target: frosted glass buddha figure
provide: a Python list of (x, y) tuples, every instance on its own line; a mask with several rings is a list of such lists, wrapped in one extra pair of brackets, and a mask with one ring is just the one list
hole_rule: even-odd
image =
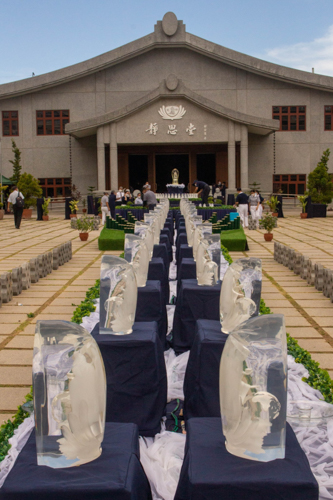
[(239, 259), (235, 262), (240, 265), (242, 269), (239, 280), (242, 288), (246, 297), (251, 298), (255, 302), (256, 306), (256, 310), (254, 315), (258, 315), (259, 313), (261, 295), (262, 281), (262, 268), (261, 259), (253, 258), (246, 258), (242, 259)]
[(130, 234), (125, 234), (125, 239), (124, 252), (125, 260), (130, 263), (133, 267), (135, 274), (138, 287), (142, 287), (146, 286), (147, 277), (149, 264), (149, 252), (145, 240), (136, 235)]
[(178, 169), (173, 169), (171, 173), (172, 179), (172, 184), (177, 185), (179, 184), (179, 173)]
[(200, 241), (207, 235), (212, 234), (212, 224), (210, 223), (202, 223), (204, 224), (199, 224), (195, 226), (195, 228), (193, 238), (193, 257), (196, 262), (196, 258), (198, 246)]
[(227, 334), (252, 316), (256, 310), (256, 303), (250, 298), (245, 296), (245, 294), (240, 283), (241, 274), (243, 267), (236, 261), (229, 266), (224, 276), (222, 283), (220, 297), (220, 317), (222, 328), (222, 332)]
[(54, 468), (64, 468), (82, 465), (99, 457), (102, 452), (101, 445), (104, 435), (106, 400), (106, 379), (103, 361), (97, 344), (92, 336), (81, 326), (65, 321), (55, 320), (45, 321), (37, 321), (36, 326), (33, 357), (33, 387), (36, 434), (37, 464)]
[(145, 239), (145, 242), (147, 246), (149, 253), (149, 259), (151, 259), (153, 253), (154, 241), (154, 235), (153, 230), (148, 223), (144, 222), (138, 222), (138, 220), (135, 224), (134, 233), (139, 236), (143, 239)]
[(252, 318), (243, 323), (230, 332), (223, 350), (220, 366), (220, 402), (223, 432), (226, 439), (226, 449), (232, 454), (247, 459), (265, 462), (285, 458), (287, 391), (287, 348), (284, 315), (265, 315)]
[(131, 333), (135, 317), (137, 301), (137, 284), (134, 269), (125, 259), (109, 255), (102, 256), (100, 284), (100, 325), (99, 330), (100, 334), (111, 334), (122, 335)]
[(198, 285), (205, 285), (212, 286), (218, 283), (220, 272), (220, 250), (221, 246), (219, 234), (209, 235), (209, 234), (200, 241), (197, 252), (196, 267), (197, 279)]

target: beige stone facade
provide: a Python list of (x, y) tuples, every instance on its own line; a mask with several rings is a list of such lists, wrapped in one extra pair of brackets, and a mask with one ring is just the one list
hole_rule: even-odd
[[(147, 177), (155, 189), (159, 174), (156, 159), (156, 154), (183, 154), (189, 156), (187, 181), (191, 183), (197, 176), (197, 155), (201, 152), (215, 154), (215, 178), (227, 181), (229, 188), (234, 189), (239, 182), (244, 190), (253, 181), (261, 182), (262, 191), (271, 191), (273, 186), (273, 174), (308, 174), (316, 165), (324, 149), (332, 147), (333, 131), (324, 131), (324, 106), (333, 105), (333, 78), (282, 67), (239, 53), (199, 38), (186, 32), (184, 23), (168, 12), (156, 25), (153, 33), (112, 51), (79, 64), (43, 75), (0, 86), (0, 111), (18, 110), (19, 119), (19, 136), (14, 139), (21, 151), (24, 170), (39, 178), (58, 177), (70, 177), (70, 154), (72, 167), (72, 180), (83, 193), (91, 184), (100, 190), (118, 187), (119, 183), (129, 184), (129, 155), (147, 155)], [(36, 111), (69, 109), (71, 122), (66, 127), (64, 135), (36, 135)], [(272, 119), (272, 106), (306, 106), (306, 131), (279, 131), (279, 121)], [(11, 137), (2, 137), (2, 171), (5, 176), (11, 176)]]

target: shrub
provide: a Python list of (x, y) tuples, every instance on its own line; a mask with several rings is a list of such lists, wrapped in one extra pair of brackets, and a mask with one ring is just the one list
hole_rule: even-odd
[(13, 166), (13, 174), (11, 178), (9, 179), (16, 185), (18, 185), (21, 175), (22, 166), (21, 165), (21, 153), (16, 144), (14, 140), (12, 140), (12, 151), (14, 154), (14, 160), (9, 160), (10, 162)]
[(42, 205), (43, 215), (47, 216), (49, 213), (49, 209), (48, 207), (51, 200), (50, 198), (46, 198), (45, 200), (44, 198), (44, 203)]
[(43, 194), (42, 189), (39, 184), (39, 181), (30, 174), (26, 173), (23, 173), (20, 178), (19, 182), (17, 184), (18, 190), (23, 194), (24, 198), (24, 204), (25, 208), (35, 207), (37, 203), (37, 198), (40, 198)]
[(268, 213), (262, 217), (262, 218), (260, 222), (262, 226), (269, 233), (271, 233), (273, 228), (275, 227), (276, 221), (276, 217)]
[(328, 173), (328, 168), (327, 164), (329, 159), (330, 152), (329, 148), (323, 152), (322, 156), (315, 169), (308, 175), (307, 190), (307, 195), (311, 197), (311, 201), (315, 203), (329, 204), (332, 200), (333, 196), (333, 186), (330, 175)]
[(78, 229), (80, 233), (86, 233), (92, 230), (93, 230), (94, 223), (93, 219), (86, 216), (80, 217), (82, 218), (77, 219), (77, 229)]

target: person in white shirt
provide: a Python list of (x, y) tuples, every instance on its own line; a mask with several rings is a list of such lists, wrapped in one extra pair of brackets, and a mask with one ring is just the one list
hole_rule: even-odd
[(20, 229), (21, 219), (22, 219), (23, 207), (23, 202), (21, 203), (20, 201), (20, 206), (18, 206), (17, 202), (17, 198), (19, 195), (20, 199), (24, 200), (24, 196), (23, 195), (18, 189), (15, 185), (12, 192), (9, 196), (7, 202), (7, 206), (8, 212), (10, 208), (10, 204), (12, 204), (14, 215), (14, 219), (15, 227), (16, 229)]
[(123, 187), (120, 186), (118, 192), (116, 194), (116, 204), (118, 204), (118, 205), (122, 203), (122, 200), (124, 196), (124, 192)]
[(138, 193), (138, 194), (135, 200), (134, 204), (137, 205), (143, 205), (143, 201), (141, 197), (141, 193)]
[(102, 224), (104, 225), (106, 221), (106, 215), (108, 215), (109, 209), (109, 200), (108, 193), (104, 191), (104, 195), (101, 199), (101, 204), (102, 220)]

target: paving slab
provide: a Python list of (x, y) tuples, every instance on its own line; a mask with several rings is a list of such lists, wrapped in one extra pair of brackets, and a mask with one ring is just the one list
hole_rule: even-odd
[(288, 332), (293, 338), (315, 338), (322, 339), (322, 334), (318, 333), (316, 329), (312, 327), (290, 327), (289, 325)]
[(33, 351), (32, 349), (18, 349), (20, 350), (12, 349), (5, 349), (0, 350), (0, 365), (32, 365)]
[(332, 352), (333, 354), (333, 347), (331, 347), (323, 338), (322, 340), (318, 339), (298, 339), (298, 342), (301, 347), (307, 350), (312, 353), (317, 352)]
[(0, 366), (0, 384), (8, 386), (9, 385), (20, 385), (28, 387), (32, 385), (32, 371), (31, 367), (21, 367), (23, 366), (12, 367)]
[(0, 387), (0, 410), (9, 410), (16, 413), (18, 406), (25, 402), (25, 395), (29, 394), (30, 390), (28, 387)]

